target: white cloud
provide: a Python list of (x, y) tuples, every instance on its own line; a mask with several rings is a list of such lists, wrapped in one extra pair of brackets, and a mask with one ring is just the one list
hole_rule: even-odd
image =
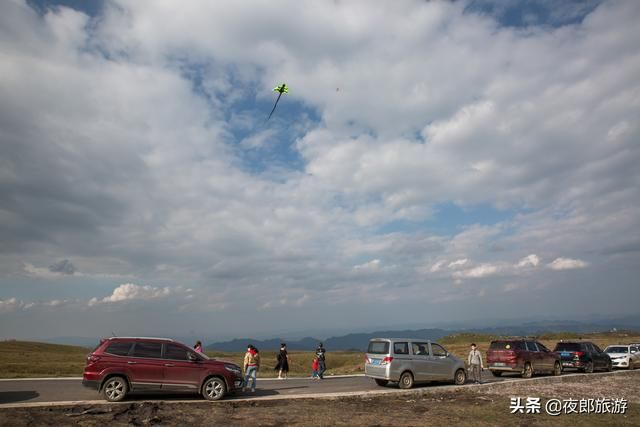
[[(172, 294), (172, 292), (169, 287), (160, 288), (147, 285), (140, 285), (129, 283), (125, 284), (122, 284), (116, 288), (111, 295), (100, 300), (103, 303), (112, 303), (133, 300), (144, 300), (146, 301), (168, 296)], [(99, 301), (95, 298), (93, 298), (89, 301), (89, 305), (94, 305)]]
[[(8, 1), (0, 18), (0, 87), (3, 142), (0, 146), (0, 182), (6, 202), (0, 210), (0, 289), (34, 277), (51, 284), (55, 300), (64, 301), (78, 291), (67, 282), (104, 286), (108, 277), (131, 286), (88, 300), (91, 305), (134, 299), (164, 299), (165, 283), (187, 283), (195, 289), (192, 305), (205, 308), (219, 303), (202, 296), (224, 294), (224, 307), (258, 306), (274, 296), (278, 308), (284, 294), (291, 305), (311, 289), (317, 303), (364, 301), (373, 289), (390, 303), (413, 285), (415, 302), (454, 280), (460, 284), (447, 299), (464, 298), (463, 278), (491, 278), (499, 289), (502, 276), (526, 275), (540, 281), (550, 272), (538, 267), (554, 253), (586, 258), (586, 248), (601, 248), (608, 262), (593, 266), (600, 273), (615, 266), (620, 291), (637, 285), (637, 243), (628, 231), (640, 228), (639, 150), (640, 39), (634, 27), (640, 16), (638, 2), (605, 2), (581, 22), (561, 27), (546, 26), (517, 29), (498, 26), (491, 15), (466, 12), (464, 2), (411, 2), (373, 7), (366, 1), (268, 4), (264, 3), (180, 2), (179, 18), (172, 2), (132, 2), (106, 1), (104, 14), (94, 19), (62, 7), (40, 16), (26, 2)], [(262, 122), (273, 102), (272, 85), (285, 77), (292, 90), (267, 126)], [(346, 309), (333, 316), (338, 323), (354, 312)], [(73, 269), (56, 261), (63, 257), (73, 260)], [(548, 268), (578, 264), (555, 260)], [(402, 301), (389, 312), (405, 313)], [(163, 284), (146, 288), (135, 283)], [(536, 296), (534, 286), (522, 290)]]
[(433, 273), (440, 271), (445, 261), (439, 261), (434, 264), (433, 264), (429, 270), (432, 274)]
[(563, 258), (556, 258), (555, 260), (548, 264), (548, 267), (553, 270), (565, 270), (585, 268), (589, 266), (588, 262), (577, 259)]
[(516, 264), (516, 268), (521, 268), (530, 267), (528, 266), (537, 267), (540, 262), (540, 258), (536, 255), (534, 253), (523, 258)]
[(17, 300), (15, 297), (4, 300), (0, 300), (0, 314), (11, 313), (19, 310), (25, 307), (23, 301)]
[(457, 271), (452, 274), (453, 277), (458, 279), (475, 278), (483, 278), (492, 276), (498, 273), (499, 269), (497, 266), (489, 264), (483, 264), (476, 267), (467, 270)]
[(379, 259), (374, 259), (372, 260), (362, 264), (357, 265), (352, 268), (355, 270), (377, 270), (380, 268), (381, 262)]
[(466, 259), (460, 259), (453, 261), (448, 264), (448, 268), (453, 268), (465, 265), (468, 261), (468, 259), (464, 258)]

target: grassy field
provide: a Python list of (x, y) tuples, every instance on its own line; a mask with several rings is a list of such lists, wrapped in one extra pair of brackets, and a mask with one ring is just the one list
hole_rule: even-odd
[[(14, 341), (0, 341), (0, 378), (58, 377), (71, 376), (81, 376), (85, 363), (85, 358), (91, 349), (81, 347), (41, 343)], [(543, 335), (537, 338), (551, 350), (559, 340), (581, 338), (592, 341), (604, 349), (607, 345), (632, 342), (640, 342), (640, 332), (617, 332), (585, 334), (558, 333)], [(364, 354), (359, 352), (334, 351), (328, 350), (327, 357), (328, 369), (326, 375), (354, 374), (363, 373)], [(448, 336), (438, 341), (453, 354), (464, 359), (468, 353), (470, 343), (475, 342), (484, 355), (494, 336), (462, 333)], [(312, 352), (295, 352), (290, 352), (290, 376), (311, 376)], [(272, 377), (278, 375), (273, 369), (276, 363), (276, 351), (261, 351), (262, 365), (259, 377)], [(243, 353), (207, 352), (210, 357), (233, 361), (242, 365)]]

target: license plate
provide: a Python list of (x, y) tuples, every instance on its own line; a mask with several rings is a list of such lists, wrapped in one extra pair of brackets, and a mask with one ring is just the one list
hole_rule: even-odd
[(498, 366), (502, 367), (506, 365), (504, 364), (506, 363), (498, 362), (493, 364), (494, 366)]
[(372, 359), (372, 364), (375, 365), (380, 365), (381, 359)]
[(571, 356), (571, 353), (569, 352), (561, 352), (561, 356), (563, 357), (567, 357)]

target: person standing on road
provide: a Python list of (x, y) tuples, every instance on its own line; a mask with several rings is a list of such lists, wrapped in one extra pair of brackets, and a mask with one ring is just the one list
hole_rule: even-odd
[(326, 370), (326, 362), (325, 355), (326, 351), (322, 343), (319, 343), (319, 344), (316, 350), (316, 356), (318, 360), (318, 378), (323, 379), (324, 379), (323, 375)]
[(198, 340), (194, 346), (194, 351), (198, 353), (202, 353), (203, 352), (202, 345), (201, 341)]
[(287, 344), (283, 343), (281, 345), (280, 351), (277, 356), (277, 363), (274, 369), (279, 372), (278, 379), (286, 379), (288, 374), (289, 368), (289, 358), (286, 345)]
[(484, 370), (482, 356), (475, 343), (471, 343), (471, 350), (468, 357), (468, 364), (471, 370), (472, 378), (475, 384), (480, 384), (481, 380), (481, 371)]
[(245, 378), (244, 385), (242, 391), (244, 392), (249, 385), (249, 380), (252, 379), (251, 392), (255, 392), (257, 375), (260, 365), (260, 357), (257, 349), (253, 345), (249, 345), (244, 359), (244, 364)]

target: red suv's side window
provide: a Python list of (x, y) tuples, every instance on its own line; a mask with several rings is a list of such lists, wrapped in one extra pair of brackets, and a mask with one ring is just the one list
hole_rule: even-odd
[(173, 344), (167, 344), (165, 358), (175, 360), (188, 360), (188, 350), (181, 346)]
[(158, 342), (145, 342), (139, 341), (135, 343), (135, 344), (132, 356), (134, 357), (147, 358), (161, 358), (162, 356), (161, 352), (162, 348), (162, 344)]
[(108, 345), (104, 353), (120, 356), (127, 356), (131, 348), (132, 342), (113, 342)]

